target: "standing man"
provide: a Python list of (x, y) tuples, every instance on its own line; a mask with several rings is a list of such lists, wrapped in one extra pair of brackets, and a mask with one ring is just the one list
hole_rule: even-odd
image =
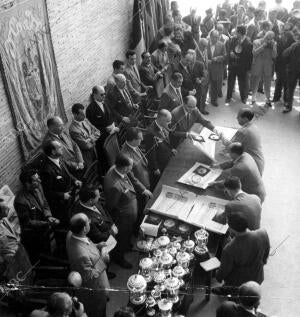
[(87, 168), (93, 164), (93, 162), (97, 160), (96, 142), (100, 136), (100, 131), (95, 128), (89, 121), (85, 119), (85, 115), (84, 106), (81, 104), (77, 103), (73, 105), (71, 110), (73, 115), (73, 119), (69, 127), (69, 133), (71, 137), (76, 143), (79, 147), (82, 153), (85, 164)]
[(257, 36), (260, 31), (260, 24), (264, 19), (264, 11), (260, 9), (255, 9), (254, 13), (254, 17), (247, 25), (247, 30), (246, 35), (250, 40), (253, 44), (253, 41), (257, 39)]
[(123, 154), (119, 154), (116, 159), (115, 164), (107, 173), (104, 179), (103, 189), (106, 200), (106, 207), (114, 221), (118, 229), (117, 245), (112, 254), (114, 261), (123, 268), (128, 269), (132, 268), (132, 264), (125, 259), (125, 253), (130, 250), (130, 241), (137, 218), (137, 201), (136, 197), (137, 193), (142, 194), (149, 198), (152, 198), (152, 193), (146, 189), (144, 185), (135, 178), (131, 172), (133, 165), (133, 160)]
[(190, 14), (184, 17), (183, 17), (182, 21), (190, 26), (193, 37), (198, 44), (199, 40), (200, 36), (199, 37), (200, 29), (201, 17), (196, 14), (198, 9), (190, 7)]
[(266, 98), (266, 106), (270, 107), (272, 106), (270, 97), (271, 91), (271, 84), (273, 72), (274, 61), (277, 55), (277, 44), (274, 39), (275, 36), (273, 31), (268, 31), (262, 39), (258, 39), (253, 42), (253, 60), (251, 72), (252, 78), (252, 104), (256, 104), (256, 96), (258, 89), (260, 80), (262, 79)]
[(112, 65), (113, 67), (113, 72), (109, 77), (107, 80), (106, 89), (106, 91), (108, 91), (116, 84), (115, 81), (115, 75), (120, 74), (124, 74), (125, 69), (125, 65), (123, 61), (119, 60), (115, 60)]
[(222, 96), (222, 84), (224, 72), (224, 63), (226, 59), (226, 52), (225, 45), (219, 41), (219, 31), (213, 30), (210, 34), (210, 40), (208, 46), (208, 66), (210, 85), (210, 92), (211, 104), (216, 107), (218, 106), (217, 98)]
[(250, 41), (246, 36), (246, 27), (242, 25), (238, 25), (236, 31), (237, 35), (231, 38), (229, 42), (228, 59), (229, 62), (228, 67), (228, 82), (227, 89), (226, 104), (231, 102), (233, 90), (235, 85), (236, 78), (237, 76), (239, 87), (240, 95), (242, 103), (246, 104), (248, 96), (247, 86), (248, 74), (246, 74), (250, 71), (252, 62), (252, 45)]
[(215, 27), (216, 22), (214, 18), (213, 17), (213, 12), (211, 8), (210, 8), (205, 11), (206, 15), (203, 20), (201, 24), (200, 25), (201, 33), (202, 31), (201, 37), (203, 38), (207, 38), (212, 29)]

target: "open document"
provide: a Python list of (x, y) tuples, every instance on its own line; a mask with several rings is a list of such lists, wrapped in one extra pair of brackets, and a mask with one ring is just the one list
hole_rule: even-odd
[(205, 189), (208, 187), (208, 184), (214, 181), (221, 175), (222, 171), (221, 169), (217, 168), (212, 168), (204, 164), (197, 162), (196, 162), (191, 169), (190, 169), (177, 181), (180, 183), (193, 186), (198, 188)]

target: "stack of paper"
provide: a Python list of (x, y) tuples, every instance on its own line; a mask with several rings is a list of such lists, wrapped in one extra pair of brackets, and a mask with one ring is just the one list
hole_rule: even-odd
[(220, 262), (216, 257), (214, 257), (206, 261), (202, 262), (200, 262), (200, 266), (207, 272), (211, 271), (215, 269), (219, 268), (221, 263)]

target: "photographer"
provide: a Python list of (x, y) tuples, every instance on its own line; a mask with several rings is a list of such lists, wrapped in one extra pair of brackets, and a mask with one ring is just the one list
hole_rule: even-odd
[(76, 297), (71, 298), (69, 294), (62, 292), (57, 292), (52, 294), (48, 300), (47, 305), (44, 309), (38, 310), (34, 310), (30, 315), (30, 317), (65, 317), (69, 316), (78, 317), (87, 317), (86, 313), (85, 313), (83, 304), (78, 301)]
[(273, 67), (274, 61), (277, 55), (277, 44), (274, 39), (275, 35), (273, 31), (268, 31), (262, 39), (258, 39), (253, 42), (253, 60), (251, 72), (252, 76), (252, 104), (256, 104), (256, 96), (260, 80), (262, 79), (266, 98), (266, 106), (270, 107), (272, 106), (270, 96), (271, 84), (273, 72)]

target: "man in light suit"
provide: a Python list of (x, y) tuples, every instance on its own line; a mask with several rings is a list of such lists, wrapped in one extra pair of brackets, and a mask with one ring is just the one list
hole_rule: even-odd
[(232, 200), (225, 205), (225, 211), (221, 214), (217, 216), (217, 221), (221, 223), (226, 223), (229, 216), (233, 214), (237, 214), (241, 213), (247, 221), (247, 227), (251, 230), (256, 230), (260, 228), (261, 214), (262, 208), (260, 200), (258, 196), (254, 195), (248, 194), (242, 191), (241, 187), (241, 183), (238, 177), (232, 176), (226, 179), (224, 183), (224, 192)]
[[(249, 194), (253, 194), (258, 196), (263, 204), (266, 195), (265, 188), (262, 179), (255, 161), (254, 160), (251, 155), (245, 152), (242, 143), (232, 143), (229, 147), (229, 154), (232, 160), (232, 161), (222, 163), (215, 165), (225, 170), (220, 177), (223, 179), (227, 176), (235, 176), (239, 178), (241, 182), (242, 186), (242, 190)], [(224, 185), (224, 180), (218, 181), (211, 183), (217, 185), (219, 184)]]
[(175, 108), (172, 112), (172, 124), (171, 124), (173, 132), (172, 133), (172, 143), (174, 147), (177, 147), (180, 142), (187, 138), (193, 139), (193, 134), (189, 132), (192, 127), (195, 123), (200, 123), (201, 125), (218, 134), (218, 133), (213, 124), (208, 120), (204, 119), (200, 112), (196, 106), (197, 102), (196, 98), (193, 96), (186, 96), (183, 100), (183, 105)]
[(262, 150), (262, 145), (260, 133), (256, 124), (255, 125), (254, 111), (248, 108), (243, 109), (239, 110), (237, 117), (238, 122), (241, 127), (236, 133), (231, 141), (229, 141), (223, 138), (223, 143), (228, 146), (232, 143), (237, 142), (241, 143), (244, 147), (244, 151), (248, 153), (252, 156), (256, 163), (258, 168), (261, 175), (263, 174), (265, 162), (264, 157)]
[(264, 92), (266, 97), (266, 106), (270, 107), (272, 106), (270, 97), (271, 91), (271, 84), (273, 72), (274, 61), (277, 55), (277, 45), (274, 39), (274, 32), (268, 31), (262, 39), (258, 39), (253, 42), (253, 60), (251, 72), (252, 78), (252, 103), (255, 104), (256, 100), (256, 96), (258, 89), (260, 80), (262, 79), (264, 88)]
[(183, 81), (183, 77), (181, 73), (177, 71), (176, 71), (172, 74), (171, 81), (166, 87), (164, 90), (160, 100), (159, 109), (165, 109), (169, 111), (171, 111), (178, 106), (182, 104), (183, 100), (182, 101), (183, 96), (182, 95), (181, 88)]
[(82, 153), (84, 159), (85, 165), (87, 168), (97, 159), (96, 142), (100, 136), (100, 131), (95, 128), (89, 121), (85, 119), (85, 115), (84, 106), (81, 104), (77, 103), (72, 106), (73, 119), (69, 127), (69, 133), (71, 137), (76, 143), (79, 147)]
[(254, 281), (260, 284), (264, 281), (264, 270), (263, 268), (267, 261), (270, 249), (270, 244), (267, 232), (263, 229), (252, 231), (248, 230), (247, 221), (243, 215), (240, 213), (238, 214), (233, 214), (228, 217), (228, 223), (230, 231), (235, 237), (226, 245), (222, 252), (220, 268), (216, 271), (216, 278), (218, 282), (224, 281), (223, 286), (212, 290), (214, 294), (222, 295), (236, 293), (236, 288), (248, 281)]
[(145, 142), (146, 152), (148, 155), (149, 166), (151, 183), (151, 188), (153, 189), (158, 181), (160, 176), (167, 165), (172, 155), (176, 155), (177, 151), (173, 147), (170, 141), (169, 132), (169, 124), (171, 124), (172, 116), (168, 110), (162, 109), (158, 113), (157, 118), (147, 129), (147, 133), (145, 136)]
[(82, 287), (90, 288), (95, 291), (90, 292), (90, 299), (92, 303), (91, 307), (85, 307), (88, 313), (90, 308), (93, 312), (92, 316), (106, 316), (106, 303), (108, 295), (108, 290), (110, 287), (106, 272), (106, 264), (109, 258), (103, 249), (104, 243), (95, 244), (86, 236), (90, 230), (90, 223), (88, 218), (84, 213), (80, 213), (73, 216), (70, 221), (70, 230), (67, 236), (66, 243), (67, 252), (71, 270), (74, 271), (79, 272), (82, 278)]
[(125, 253), (130, 249), (130, 241), (137, 218), (137, 201), (136, 197), (137, 193), (144, 195), (147, 197), (151, 198), (152, 196), (151, 192), (145, 188), (145, 186), (135, 178), (131, 172), (133, 165), (133, 160), (120, 153), (117, 157), (115, 163), (107, 173), (104, 179), (104, 183), (103, 185), (106, 202), (106, 207), (118, 229), (117, 245), (112, 254), (113, 260), (120, 266), (127, 269), (132, 268), (132, 265), (124, 257)]
[(43, 140), (42, 145), (43, 146), (50, 141), (58, 141), (62, 144), (63, 156), (62, 154), (64, 160), (72, 172), (77, 176), (81, 175), (84, 168), (84, 162), (81, 151), (76, 143), (72, 139), (68, 133), (64, 129), (64, 124), (61, 118), (56, 116), (57, 117), (52, 117), (47, 120), (47, 124), (48, 130)]
[(219, 31), (213, 30), (210, 34), (210, 39), (207, 50), (208, 54), (208, 66), (210, 85), (210, 91), (211, 105), (218, 107), (217, 97), (222, 97), (222, 84), (224, 72), (224, 65), (226, 58), (226, 52), (225, 45), (219, 41)]

